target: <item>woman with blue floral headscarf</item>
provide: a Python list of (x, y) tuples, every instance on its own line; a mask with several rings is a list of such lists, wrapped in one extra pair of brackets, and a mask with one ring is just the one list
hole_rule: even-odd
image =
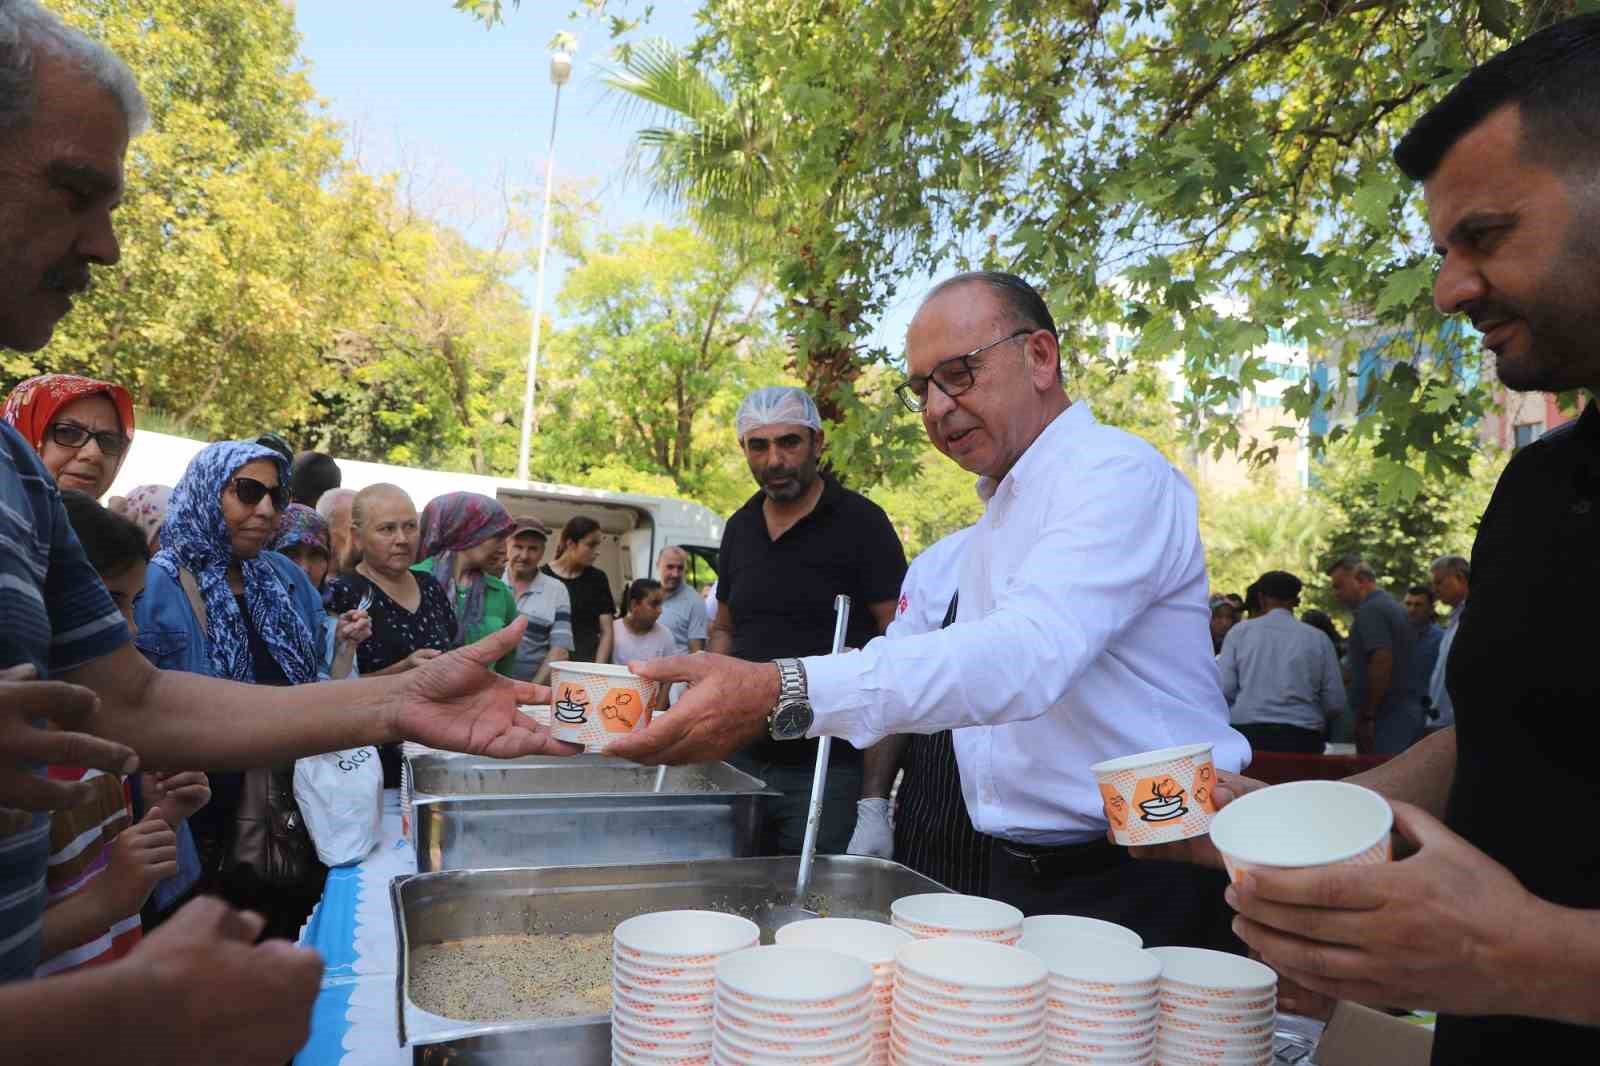
[[(277, 532), (280, 514), (287, 505), (287, 463), (273, 450), (255, 442), (226, 441), (208, 445), (196, 455), (172, 494), (162, 533), (162, 548), (151, 561), (145, 594), (136, 606), (139, 648), (159, 667), (266, 685), (298, 685), (326, 678), (322, 638), (324, 614), (320, 596), (299, 566), (265, 547)], [(266, 915), (268, 935), (293, 938), (320, 894), (325, 872), (312, 855), (302, 878), (292, 883), (267, 882), (266, 873), (239, 860), (235, 840), (242, 826), (248, 832), (265, 811), (243, 810), (244, 774), (212, 774), (212, 804), (192, 821), (206, 865), (209, 884), (234, 903)], [(272, 769), (273, 780), (280, 785), (293, 764)]]

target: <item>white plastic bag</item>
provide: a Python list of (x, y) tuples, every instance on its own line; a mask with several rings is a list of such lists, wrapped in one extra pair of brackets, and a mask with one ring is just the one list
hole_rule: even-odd
[(382, 770), (376, 747), (371, 746), (298, 759), (295, 763), (293, 782), (294, 795), (320, 860), (329, 867), (352, 864), (361, 860), (378, 845), (381, 836)]

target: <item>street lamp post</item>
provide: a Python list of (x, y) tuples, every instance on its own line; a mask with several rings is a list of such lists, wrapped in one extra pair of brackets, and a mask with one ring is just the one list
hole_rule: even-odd
[(561, 89), (570, 77), (573, 62), (566, 51), (558, 50), (551, 53), (550, 78), (556, 89), (547, 157), (546, 187), (536, 277), (536, 288), (529, 354), (526, 375), (517, 476), (518, 481), (529, 481), (529, 461), (533, 434), (536, 428), (535, 401), (537, 366), (540, 344), (553, 186), (554, 148)]

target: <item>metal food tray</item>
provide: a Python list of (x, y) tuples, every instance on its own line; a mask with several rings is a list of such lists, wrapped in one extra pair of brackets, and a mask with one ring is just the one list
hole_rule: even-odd
[[(723, 859), (641, 865), (454, 871), (395, 878), (390, 887), (397, 930), (397, 1013), (400, 1043), (412, 1042), (414, 1064), (433, 1066), (524, 1066), (528, 1063), (607, 1066), (611, 1060), (609, 1015), (603, 1014), (539, 1021), (480, 1023), (442, 1017), (415, 1007), (409, 995), (410, 948), (472, 936), (554, 932), (607, 933), (620, 921), (638, 914), (671, 909), (711, 909), (740, 913), (755, 919), (761, 903), (787, 900), (798, 873), (797, 856)], [(949, 890), (899, 863), (859, 856), (817, 856), (809, 905), (831, 915), (869, 917), (887, 922), (890, 903), (905, 895)], [(770, 943), (772, 930), (763, 929), (763, 940)]]
[(405, 767), (411, 788), (410, 832), (420, 871), (433, 871), (677, 861), (757, 855), (766, 804), (777, 794), (759, 780), (722, 762), (668, 768), (661, 792), (653, 792), (657, 769), (602, 755), (536, 756), (507, 760), (440, 754), (409, 755)]

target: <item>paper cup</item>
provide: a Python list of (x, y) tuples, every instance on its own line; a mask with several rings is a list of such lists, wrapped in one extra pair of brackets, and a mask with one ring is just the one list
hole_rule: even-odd
[(1135, 948), (1143, 948), (1142, 936), (1127, 927), (1104, 920), (1074, 915), (1036, 915), (1024, 918), (1022, 925), (1023, 939), (1036, 934), (1087, 936), (1110, 940)]
[(1120, 993), (1133, 995), (1154, 993), (1162, 969), (1160, 960), (1148, 952), (1101, 938), (1037, 933), (1024, 936), (1019, 948), (1040, 959), (1049, 970), (1051, 987), (1061, 987), (1084, 994), (1112, 995)]
[(707, 966), (725, 954), (751, 946), (759, 941), (760, 929), (755, 923), (739, 916), (710, 911), (679, 910), (654, 912), (636, 916), (617, 924), (613, 934), (615, 955), (658, 965)]
[(881, 965), (887, 964), (887, 974), (891, 974), (895, 953), (900, 947), (914, 939), (913, 935), (885, 924), (861, 919), (839, 918), (820, 918), (792, 923), (779, 929), (775, 935), (775, 942), (781, 945), (814, 948), (835, 951), (850, 955), (872, 964), (875, 970)]
[(1103, 802), (1104, 810), (1116, 842), (1125, 846), (1151, 845), (1202, 836), (1208, 831), (1215, 809), (1213, 793), (1217, 775), (1212, 762), (1212, 745), (1205, 743), (1162, 749), (1092, 764)]
[(1205, 949), (1177, 946), (1164, 946), (1147, 950), (1162, 963), (1161, 986), (1162, 1003), (1168, 1002), (1171, 993), (1182, 999), (1207, 997), (1255, 1003), (1276, 993), (1277, 975), (1270, 967), (1239, 955)]
[(1366, 788), (1341, 781), (1294, 781), (1261, 789), (1234, 800), (1212, 819), (1211, 838), (1223, 858), (1231, 880), (1237, 881), (1240, 873), (1252, 866), (1291, 868), (1346, 864), (1372, 865), (1390, 862), (1393, 811), (1382, 796)]
[(719, 961), (715, 969), (718, 992), (735, 1001), (769, 1006), (808, 1005), (821, 1009), (836, 1009), (867, 1003), (870, 998), (872, 975), (870, 967), (861, 960), (835, 952), (809, 948), (773, 945), (752, 948), (730, 954)]
[(650, 709), (657, 697), (658, 683), (637, 677), (625, 667), (607, 664), (560, 661), (551, 664), (551, 729), (557, 739), (582, 744), (590, 751), (603, 751), (613, 739), (647, 728), (650, 720)]

